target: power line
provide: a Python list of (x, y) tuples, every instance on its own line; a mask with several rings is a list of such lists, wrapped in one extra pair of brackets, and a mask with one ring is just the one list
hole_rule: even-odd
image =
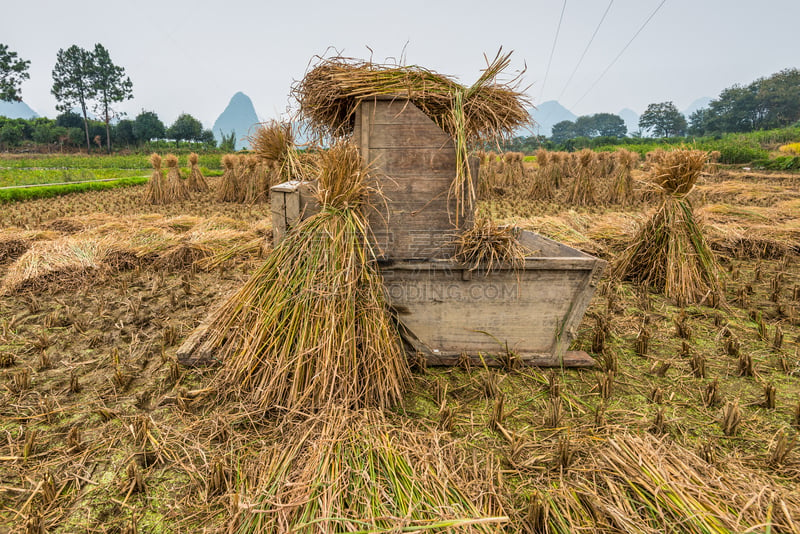
[(613, 4), (614, 0), (610, 0), (608, 5), (584, 50), (583, 51), (575, 67), (569, 77), (557, 99), (562, 97), (573, 78), (586, 55), (592, 43), (605, 19)]
[(595, 87), (617, 61), (646, 26), (664, 4), (667, 0), (662, 0), (652, 13), (648, 17), (634, 35), (595, 81), (589, 88), (571, 107), (578, 105)]
[(547, 80), (552, 62), (553, 57), (564, 15), (567, 2), (567, 0), (564, 0), (556, 32), (550, 54), (543, 83), (542, 82), (542, 86), (539, 97), (539, 100), (541, 100)]

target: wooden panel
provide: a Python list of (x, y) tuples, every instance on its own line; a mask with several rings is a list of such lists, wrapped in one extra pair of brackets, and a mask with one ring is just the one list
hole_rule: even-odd
[(414, 124), (394, 124), (389, 128), (374, 126), (369, 139), (370, 149), (383, 148), (425, 148), (454, 150), (454, 145), (451, 137), (433, 124)]
[(382, 267), (387, 297), (405, 328), (415, 349), (436, 358), (443, 355), (473, 354), (499, 354), (508, 349), (520, 355), (540, 358), (549, 354), (554, 362), (561, 361), (594, 292), (597, 272), (606, 264), (597, 258), (529, 258), (524, 269), (499, 269), (488, 274), (468, 271), (448, 262), (399, 263)]
[[(456, 208), (455, 199), (448, 199), (448, 192), (455, 175), (456, 156), (451, 138), (414, 105), (403, 99), (379, 99), (363, 103), (357, 112), (355, 138), (361, 151), (378, 178), (383, 196), (373, 195), (371, 202), (373, 209), (369, 214), (369, 222), (382, 258), (419, 259), (450, 257), (454, 248), (448, 244), (459, 229), (455, 226)], [(460, 217), (460, 229), (471, 223), (471, 217)]]
[(451, 172), (451, 177), (455, 175), (455, 149), (448, 150), (444, 148), (374, 148), (370, 147), (370, 164), (390, 178), (394, 178), (411, 173), (426, 176), (429, 171), (447, 171)]

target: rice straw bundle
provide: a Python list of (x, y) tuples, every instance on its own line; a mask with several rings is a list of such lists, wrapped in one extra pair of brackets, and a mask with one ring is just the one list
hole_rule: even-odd
[(336, 137), (346, 136), (353, 132), (355, 111), (362, 101), (385, 95), (409, 99), (453, 138), (456, 152), (456, 173), (449, 193), (456, 200), (456, 219), (472, 209), (476, 193), (469, 165), (469, 152), (475, 145), (510, 137), (516, 130), (529, 124), (531, 120), (526, 108), (530, 105), (528, 99), (518, 88), (519, 75), (508, 83), (498, 83), (497, 78), (510, 64), (510, 53), (504, 55), (499, 52), (471, 87), (466, 87), (447, 77), (417, 66), (403, 66), (383, 65), (340, 57), (321, 60), (292, 90), (300, 105), (300, 111), (309, 121), (318, 134)]
[(287, 532), (310, 534), (336, 532), (417, 532), (421, 531), (479, 533), (495, 532), (509, 517), (490, 515), (475, 503), (479, 496), (470, 494), (468, 484), (471, 475), (468, 455), (443, 436), (390, 425), (378, 410), (352, 411), (337, 405), (283, 434), (272, 453), (256, 460), (252, 470), (256, 472), (256, 488), (242, 488), (255, 493), (255, 503), (242, 517), (236, 533)]
[(218, 193), (218, 199), (222, 202), (236, 202), (239, 194), (240, 187), (236, 168), (237, 158), (231, 154), (226, 154), (221, 159), (224, 169), (223, 175), (221, 180), (222, 184)]
[(149, 181), (145, 194), (144, 201), (151, 204), (162, 205), (167, 203), (166, 192), (166, 180), (161, 169), (162, 159), (160, 155), (153, 153), (150, 157), (150, 161), (153, 168), (153, 172)]
[(612, 271), (617, 277), (642, 283), (661, 291), (668, 297), (673, 298), (681, 305), (699, 302), (713, 292), (721, 295), (719, 284), (717, 263), (700, 227), (695, 220), (691, 205), (686, 197), (691, 191), (706, 161), (707, 152), (695, 150), (677, 150), (664, 153), (654, 165), (650, 180), (662, 191), (662, 202), (654, 214), (639, 230), (632, 245), (625, 250), (612, 267)]
[(589, 149), (582, 149), (574, 160), (573, 169), (573, 181), (567, 198), (567, 202), (574, 205), (583, 206), (591, 206), (597, 203), (595, 188), (595, 180), (597, 173), (598, 158), (596, 153)]
[(190, 172), (187, 185), (190, 192), (206, 192), (209, 190), (209, 186), (198, 164), (199, 156), (195, 153), (191, 153), (188, 159), (190, 166)]
[(358, 208), (367, 190), (367, 177), (356, 147), (341, 141), (325, 152), (320, 179), (321, 212), (307, 219), (292, 229), (245, 285), (223, 305), (213, 320), (210, 339), (223, 363), (216, 379), (220, 389), (241, 396), (264, 411), (278, 408), (316, 410), (335, 400), (350, 406), (390, 406), (399, 400), (409, 377), (407, 362), (394, 325), (386, 308), (382, 282), (368, 244), (365, 218)]
[(474, 226), (459, 235), (455, 240), (456, 250), (453, 259), (467, 265), (471, 271), (482, 267), (487, 275), (496, 267), (500, 265), (509, 265), (515, 268), (523, 267), (527, 252), (517, 239), (515, 233), (515, 228), (510, 226), (497, 226), (490, 218), (480, 218), (475, 221)]
[(249, 155), (242, 157), (239, 167), (239, 176), (238, 181), (241, 186), (239, 192), (239, 201), (245, 203), (252, 204), (266, 200), (263, 194), (263, 182), (259, 168), (259, 161), (255, 156)]
[(305, 170), (297, 153), (295, 141), (295, 134), (292, 123), (273, 120), (259, 125), (254, 134), (249, 137), (250, 144), (256, 156), (266, 163), (277, 167), (278, 173), (275, 183), (279, 183), (291, 180), (304, 180)]
[(633, 184), (632, 171), (635, 166), (638, 159), (637, 153), (625, 149), (621, 149), (615, 153), (615, 164), (613, 168), (613, 182), (611, 186), (609, 197), (609, 202), (620, 204), (629, 204), (633, 199)]
[(174, 154), (169, 154), (165, 159), (168, 168), (165, 195), (166, 200), (171, 202), (175, 201), (188, 200), (190, 196), (188, 187), (181, 177), (178, 165), (178, 159)]

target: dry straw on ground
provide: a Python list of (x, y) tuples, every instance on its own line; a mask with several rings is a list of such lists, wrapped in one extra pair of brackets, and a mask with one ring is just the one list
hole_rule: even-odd
[(444, 436), (391, 425), (381, 412), (372, 410), (354, 411), (334, 406), (325, 412), (297, 425), (286, 432), (270, 457), (254, 468), (258, 472), (254, 503), (240, 520), (238, 533), (275, 532), (318, 533), (323, 532), (417, 532), (421, 531), (479, 533), (496, 532), (509, 518), (490, 514), (476, 503), (481, 499), (470, 492), (468, 464), (468, 456)]

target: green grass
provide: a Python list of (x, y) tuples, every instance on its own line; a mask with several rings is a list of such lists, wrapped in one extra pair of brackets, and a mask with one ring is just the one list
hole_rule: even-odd
[[(151, 169), (148, 155), (122, 155), (100, 156), (70, 155), (39, 155), (21, 158), (11, 157), (0, 157), (0, 187), (20, 185), (42, 184), (110, 179), (117, 179), (149, 176)], [(205, 154), (198, 157), (202, 172), (207, 176), (221, 173), (220, 154)], [(181, 166), (188, 167), (187, 157), (180, 157)]]
[(102, 182), (98, 181), (59, 185), (6, 189), (0, 190), (0, 203), (28, 200), (40, 198), (49, 198), (74, 193), (90, 191), (96, 191), (144, 184), (148, 181), (148, 177), (131, 177), (115, 180)]

